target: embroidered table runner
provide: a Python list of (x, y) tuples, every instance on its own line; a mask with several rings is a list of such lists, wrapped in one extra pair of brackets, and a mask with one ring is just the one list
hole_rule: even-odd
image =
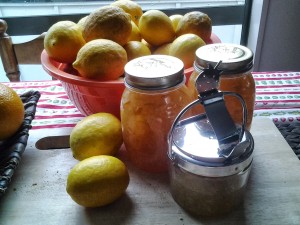
[(36, 109), (35, 119), (32, 122), (32, 129), (44, 129), (51, 128), (70, 127), (74, 127), (78, 121), (79, 121), (84, 117), (79, 111), (73, 104), (68, 97), (59, 80), (53, 81), (43, 81), (25, 82), (5, 83), (11, 87), (19, 94), (21, 94), (27, 91), (32, 89), (37, 90), (41, 93), (41, 96)]
[(255, 109), (254, 116), (260, 116), (272, 118), (275, 123), (279, 122), (283, 123), (285, 122), (287, 123), (300, 122), (300, 72), (276, 72), (272, 73), (267, 72), (263, 73), (252, 73), (256, 83), (256, 96)]
[[(282, 122), (291, 123), (300, 121), (300, 72), (265, 72), (263, 73), (252, 73), (256, 83), (256, 99), (254, 116), (270, 117), (275, 122)], [(58, 80), (52, 81), (42, 81), (6, 83), (6, 84), (14, 89), (19, 95), (29, 90), (38, 90), (41, 94), (41, 96), (37, 106), (36, 116), (32, 123), (32, 129), (41, 129), (65, 127), (73, 127), (84, 117), (70, 100), (61, 84)]]

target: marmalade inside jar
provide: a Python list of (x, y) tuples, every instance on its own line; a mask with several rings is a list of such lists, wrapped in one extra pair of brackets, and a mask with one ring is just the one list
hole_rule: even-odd
[[(255, 98), (255, 82), (250, 71), (245, 73), (235, 74), (225, 74), (220, 76), (220, 82), (219, 87), (220, 91), (228, 91), (237, 93), (241, 95), (244, 100), (246, 104), (248, 115), (247, 113), (246, 129), (250, 131), (252, 121), (254, 108)], [(225, 103), (230, 114), (235, 123), (242, 124), (243, 116), (243, 110), (242, 106), (240, 102), (236, 97), (232, 96), (225, 96)], [(195, 87), (195, 82), (200, 72), (195, 69), (190, 78), (188, 83), (188, 87), (195, 99), (198, 98), (198, 93)], [(201, 111), (204, 112), (203, 106)]]
[(134, 165), (143, 170), (150, 172), (163, 172), (168, 170), (168, 159), (167, 155), (168, 147), (168, 134), (172, 124), (179, 113), (184, 107), (192, 101), (190, 94), (186, 86), (183, 83), (176, 87), (168, 89), (164, 91), (146, 91), (130, 88), (126, 88), (123, 94), (121, 104), (121, 117), (124, 143), (129, 156), (129, 158)]

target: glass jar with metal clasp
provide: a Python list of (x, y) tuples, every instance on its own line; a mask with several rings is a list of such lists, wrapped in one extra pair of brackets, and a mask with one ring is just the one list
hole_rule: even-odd
[[(253, 52), (247, 47), (235, 44), (221, 43), (216, 44), (211, 44), (200, 47), (196, 52), (196, 58), (194, 64), (194, 70), (188, 81), (188, 87), (195, 100), (198, 96), (198, 92), (195, 87), (195, 81), (198, 76), (208, 64), (215, 66), (221, 59), (222, 63), (218, 68), (222, 70), (219, 83), (219, 89), (222, 91), (228, 91), (236, 93), (242, 96), (243, 100), (244, 100), (248, 111), (248, 115), (246, 123), (246, 129), (250, 130), (253, 116), (255, 100), (255, 83), (251, 72), (253, 65)], [(242, 122), (242, 107), (237, 98), (230, 96), (226, 96), (226, 105), (231, 116), (235, 122), (241, 124)], [(203, 107), (198, 111), (203, 112)]]

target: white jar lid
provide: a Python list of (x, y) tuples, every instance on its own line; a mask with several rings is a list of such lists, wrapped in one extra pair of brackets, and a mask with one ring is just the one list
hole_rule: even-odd
[(251, 50), (247, 47), (235, 44), (221, 43), (213, 44), (206, 45), (201, 47), (196, 50), (196, 55), (195, 66), (200, 69), (207, 68), (208, 64), (214, 66), (220, 61), (222, 61), (218, 69), (222, 70), (223, 74), (230, 73), (237, 73), (244, 72), (250, 70), (253, 66), (253, 54)]
[(141, 89), (152, 90), (156, 90), (168, 88), (175, 86), (180, 83), (184, 80), (184, 65), (182, 61), (176, 57), (164, 55), (150, 55), (137, 58), (130, 61), (125, 65), (125, 80), (126, 84), (135, 88)]

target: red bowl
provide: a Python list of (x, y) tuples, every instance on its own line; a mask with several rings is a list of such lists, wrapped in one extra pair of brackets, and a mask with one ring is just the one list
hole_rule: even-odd
[[(41, 55), (41, 62), (44, 70), (55, 79), (60, 80), (69, 98), (82, 114), (87, 116), (88, 115), (100, 112), (106, 112), (111, 113), (119, 118), (120, 118), (120, 103), (123, 92), (125, 88), (124, 83), (124, 78), (119, 78), (118, 80), (108, 81), (99, 81), (88, 79), (78, 76), (77, 71), (73, 69), (71, 65), (60, 63), (50, 58), (44, 49)], [(211, 43), (217, 43), (221, 42), (219, 38), (216, 35), (212, 34)], [(189, 77), (193, 71), (193, 67), (185, 70), (186, 78), (187, 82)]]
[(221, 41), (218, 36), (213, 33), (212, 32), (210, 39), (206, 44), (221, 43)]
[(41, 55), (41, 62), (44, 70), (54, 78), (60, 80), (68, 96), (73, 103), (83, 115), (88, 115), (99, 112), (106, 112), (111, 113), (119, 118), (120, 118), (120, 102), (123, 91), (125, 87), (124, 84), (123, 77), (117, 80), (104, 82), (87, 79), (76, 75), (76, 71), (69, 65), (64, 64), (53, 60), (49, 57), (44, 49)]

